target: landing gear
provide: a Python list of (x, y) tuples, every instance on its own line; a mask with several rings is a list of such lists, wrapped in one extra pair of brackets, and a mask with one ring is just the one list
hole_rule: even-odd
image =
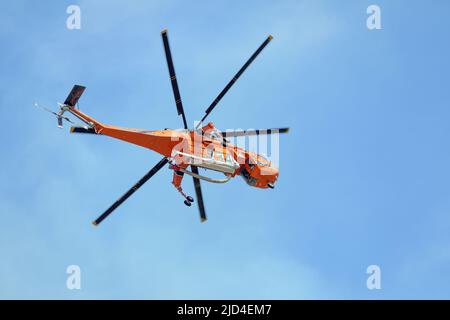
[[(193, 201), (194, 203), (194, 199), (190, 196), (186, 196), (185, 198), (186, 200), (184, 202), (185, 205), (190, 207), (192, 203)], [(182, 193), (183, 195), (185, 194), (183, 193)]]
[(274, 185), (270, 183), (269, 182), (267, 186), (272, 189), (274, 189)]
[(188, 196), (183, 192), (181, 187), (178, 187), (177, 190), (185, 199), (184, 204), (187, 206), (191, 206), (192, 202), (194, 202), (194, 201), (193, 197), (189, 196)]
[(181, 182), (184, 174), (177, 165), (173, 164), (171, 164), (170, 169), (174, 170), (173, 181), (172, 183), (179, 193), (183, 196), (184, 200), (184, 204), (187, 206), (191, 206), (192, 202), (194, 202), (194, 201), (193, 197), (186, 195), (183, 191), (181, 187)]

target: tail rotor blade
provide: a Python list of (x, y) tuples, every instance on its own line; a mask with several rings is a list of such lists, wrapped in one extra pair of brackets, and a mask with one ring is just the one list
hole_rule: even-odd
[(35, 106), (44, 110), (45, 111), (50, 113), (56, 116), (57, 116), (59, 115), (55, 112), (43, 106), (42, 106), (35, 102), (34, 105)]
[[(75, 123), (69, 118), (65, 116), (63, 116), (64, 111), (61, 107), (61, 110), (57, 113), (43, 106), (40, 106), (38, 103), (34, 103), (35, 106), (44, 110), (45, 111), (54, 115), (57, 117), (57, 124), (59, 128), (63, 128), (63, 120), (73, 124)], [(60, 104), (60, 107), (64, 106)]]
[(74, 122), (70, 119), (67, 117), (63, 116), (62, 118), (68, 122), (74, 124)]

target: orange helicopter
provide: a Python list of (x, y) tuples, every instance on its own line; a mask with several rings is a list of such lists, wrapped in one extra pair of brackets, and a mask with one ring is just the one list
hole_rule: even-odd
[[(284, 133), (288, 132), (290, 128), (282, 128), (259, 130), (235, 131), (228, 131), (222, 132), (215, 128), (212, 122), (202, 126), (203, 122), (231, 87), (256, 57), (272, 39), (271, 35), (265, 40), (206, 110), (203, 117), (192, 131), (188, 128), (176, 77), (167, 35), (167, 30), (163, 30), (161, 33), (174, 96), (178, 113), (182, 118), (185, 129), (177, 130), (166, 129), (153, 131), (107, 125), (102, 123), (82, 112), (76, 107), (79, 99), (85, 90), (83, 86), (75, 85), (63, 104), (59, 104), (60, 112), (54, 112), (46, 108), (43, 108), (57, 117), (58, 127), (62, 128), (63, 120), (75, 123), (63, 114), (67, 111), (83, 122), (84, 126), (71, 126), (71, 133), (84, 133), (108, 136), (147, 148), (160, 154), (164, 157), (132, 187), (92, 223), (98, 225), (156, 173), (169, 162), (169, 169), (173, 170), (173, 178), (172, 183), (184, 199), (184, 203), (189, 207), (195, 200), (183, 192), (181, 185), (183, 177), (186, 174), (193, 177), (200, 218), (202, 222), (207, 220), (203, 199), (200, 180), (215, 183), (224, 183), (236, 176), (241, 176), (251, 186), (259, 188), (273, 188), (279, 174), (278, 169), (268, 160), (261, 155), (245, 150), (230, 143), (226, 138), (231, 137)], [(213, 179), (199, 174), (198, 167), (223, 173), (225, 179)]]

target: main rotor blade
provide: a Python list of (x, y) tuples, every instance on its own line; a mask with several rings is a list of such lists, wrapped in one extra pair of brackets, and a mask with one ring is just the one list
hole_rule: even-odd
[(265, 135), (281, 133), (288, 133), (290, 128), (286, 127), (284, 128), (280, 128), (260, 129), (254, 129), (242, 131), (226, 131), (220, 133), (224, 137), (235, 137), (244, 136)]
[(166, 58), (170, 77), (172, 87), (177, 109), (178, 115), (182, 115), (183, 120), (184, 128), (187, 129), (187, 123), (183, 107), (181, 98), (177, 81), (174, 67), (170, 48), (168, 38), (167, 31), (165, 28), (161, 33), (163, 41), (165, 53)]
[(164, 158), (158, 163), (145, 175), (130, 189), (111, 206), (101, 215), (95, 220), (93, 222), (94, 225), (98, 225), (107, 217), (119, 206), (137, 190), (146, 182), (166, 164), (167, 164), (168, 160), (167, 158)]
[[(196, 195), (200, 216), (201, 222), (206, 222), (207, 218), (204, 205), (202, 193), (200, 181), (198, 178), (193, 177)], [(196, 166), (191, 165), (191, 168), (193, 173), (198, 175), (199, 174), (198, 169)]]
[(64, 103), (64, 105), (67, 105), (72, 107), (75, 106), (79, 99), (83, 93), (86, 87), (78, 85), (74, 85), (74, 86), (66, 99)]
[(205, 114), (201, 120), (198, 124), (196, 128), (197, 129), (206, 118), (212, 111), (219, 102), (233, 85), (247, 68), (259, 54), (272, 39), (273, 38), (270, 34), (267, 38), (253, 54), (233, 78), (220, 93), (207, 109), (205, 112)]

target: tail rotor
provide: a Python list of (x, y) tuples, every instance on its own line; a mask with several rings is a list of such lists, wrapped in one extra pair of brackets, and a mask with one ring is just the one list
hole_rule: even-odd
[(66, 110), (67, 107), (64, 104), (58, 103), (60, 109), (59, 112), (57, 112), (50, 110), (50, 109), (40, 105), (39, 104), (35, 102), (34, 105), (39, 108), (43, 109), (43, 110), (52, 114), (57, 117), (57, 124), (58, 128), (63, 128), (63, 120), (73, 124), (75, 123), (70, 119), (67, 117), (63, 115)]
[(73, 124), (75, 123), (67, 117), (63, 115), (65, 111), (75, 108), (76, 104), (83, 93), (86, 87), (79, 85), (74, 85), (74, 86), (67, 97), (64, 103), (58, 103), (59, 109), (61, 109), (57, 112), (51, 110), (36, 103), (34, 105), (56, 116), (57, 118), (57, 125), (59, 128), (63, 128), (63, 120)]

